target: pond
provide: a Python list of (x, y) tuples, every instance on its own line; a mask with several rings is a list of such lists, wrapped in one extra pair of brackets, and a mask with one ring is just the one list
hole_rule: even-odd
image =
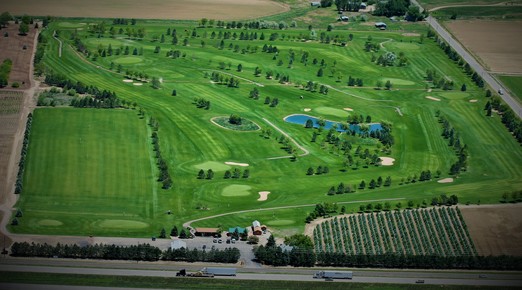
[[(294, 124), (305, 125), (307, 120), (309, 119), (313, 120), (314, 128), (319, 128), (318, 122), (318, 118), (312, 116), (301, 114), (293, 114), (295, 115), (290, 115), (284, 118), (285, 121)], [(325, 124), (324, 129), (328, 130), (337, 124), (337, 132), (344, 132), (346, 131), (341, 129), (341, 123), (327, 120), (325, 120)], [(381, 123), (372, 123), (368, 125), (369, 129), (369, 132), (377, 131), (382, 129)], [(360, 133), (360, 124), (349, 124), (350, 131), (355, 131), (356, 133)]]

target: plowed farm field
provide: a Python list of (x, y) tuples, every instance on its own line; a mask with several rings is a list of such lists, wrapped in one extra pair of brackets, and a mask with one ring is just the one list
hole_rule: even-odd
[(52, 0), (46, 1), (44, 6), (40, 0), (19, 1), (15, 0), (3, 0), (2, 5), (3, 11), (8, 11), (15, 16), (24, 14), (46, 16), (89, 17), (112, 18), (166, 19), (187, 20), (197, 20), (203, 18), (221, 20), (255, 18), (284, 12), (290, 9), (286, 5), (270, 0), (192, 0), (188, 1), (182, 0), (151, 0), (147, 1), (133, 0), (124, 1), (118, 0), (105, 1), (101, 0), (84, 1), (76, 0), (69, 0), (66, 4), (60, 0)]
[(470, 21), (452, 21), (445, 24), (461, 43), (473, 53), (491, 71), (495, 73), (509, 73), (522, 74), (522, 52), (520, 48), (522, 45), (522, 21), (497, 21), (474, 20)]

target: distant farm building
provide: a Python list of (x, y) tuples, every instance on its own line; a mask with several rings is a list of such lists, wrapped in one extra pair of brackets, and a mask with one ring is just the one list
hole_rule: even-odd
[(387, 28), (387, 25), (383, 22), (377, 22), (376, 24), (375, 22), (375, 27), (379, 28), (379, 29), (383, 30)]
[(220, 233), (218, 228), (195, 228), (195, 235), (198, 236), (213, 236)]
[(363, 2), (363, 3), (360, 4), (360, 9), (364, 9), (363, 10), (367, 8), (367, 4)]
[(316, 1), (312, 2), (309, 4), (313, 7), (320, 7), (321, 5), (321, 3)]
[(339, 18), (339, 20), (344, 21), (349, 21), (349, 17), (345, 15), (341, 15)]
[(172, 250), (184, 248), (185, 248), (186, 250), (187, 246), (186, 242), (178, 239), (176, 239), (171, 242), (171, 248)]

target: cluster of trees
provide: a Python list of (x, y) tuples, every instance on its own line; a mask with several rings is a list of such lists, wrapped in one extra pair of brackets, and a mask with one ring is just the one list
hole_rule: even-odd
[(15, 242), (11, 248), (11, 256), (20, 257), (43, 257), (47, 258), (56, 257), (62, 258), (85, 259), (124, 260), (147, 261), (155, 261), (162, 260), (167, 261), (206, 262), (229, 263), (237, 263), (240, 257), (240, 251), (236, 248), (227, 248), (223, 250), (215, 249), (214, 248), (208, 251), (195, 249), (191, 250), (184, 248), (174, 250), (170, 249), (162, 251), (157, 247), (152, 246), (148, 244), (141, 244), (129, 246), (120, 246), (103, 244), (99, 244), (83, 246), (62, 244), (59, 243), (55, 245), (29, 243), (25, 242)]
[(444, 90), (452, 90), (454, 87), (454, 82), (450, 80), (448, 80), (444, 77), (438, 75), (437, 71), (434, 69), (427, 69), (426, 72), (426, 80), (432, 82), (433, 86), (436, 88), (440, 88)]
[(180, 58), (182, 57), (186, 57), (186, 53), (179, 50), (170, 50), (166, 53), (166, 57), (170, 57), (174, 59)]
[[(511, 192), (511, 201), (509, 202), (513, 203), (522, 202), (522, 190), (518, 190), (520, 191), (515, 191)], [(502, 195), (502, 199), (499, 201), (503, 203), (507, 203), (510, 195), (508, 192), (504, 192)]]
[[(409, 175), (405, 178), (401, 178), (401, 182), (398, 184), (403, 185), (404, 183), (408, 184), (411, 183), (415, 183), (418, 181), (428, 181), (432, 179), (432, 174), (430, 170), (425, 170), (427, 171), (421, 171), (420, 176), (416, 175), (418, 174)], [(439, 178), (441, 174), (441, 170), (437, 170), (435, 176), (435, 178)]]
[[(336, 213), (337, 213), (338, 207), (339, 206), (335, 203), (325, 202), (317, 204), (316, 204), (314, 209), (315, 210), (308, 214), (308, 215), (305, 220), (306, 223), (309, 223), (315, 219), (321, 217), (329, 217), (332, 213), (332, 215)], [(342, 212), (344, 213), (345, 209), (343, 205)]]
[(372, 54), (372, 62), (374, 62), (378, 65), (380, 65), (384, 67), (389, 66), (393, 66), (396, 64), (401, 67), (406, 65), (408, 64), (408, 60), (404, 53), (405, 52), (400, 52), (398, 57), (392, 52), (385, 52), (387, 53), (380, 55), (377, 59), (374, 54), (373, 56)]
[[(383, 179), (380, 175), (377, 179), (378, 180), (372, 179), (368, 184), (368, 188), (370, 189), (374, 189), (383, 185), (386, 186), (391, 186), (392, 181), (390, 176), (387, 177), (386, 180), (383, 181)], [(363, 189), (366, 187), (366, 183), (363, 179), (359, 185), (359, 189)]]
[(492, 109), (497, 110), (498, 114), (501, 115), (501, 121), (505, 126), (509, 132), (511, 132), (513, 136), (518, 142), (522, 144), (522, 120), (514, 113), (510, 107), (505, 104), (501, 103), (500, 98), (496, 97), (492, 97), (491, 101), (488, 101), (485, 107), (487, 117), (492, 115)]
[(373, 13), (374, 15), (379, 16), (384, 16), (388, 17), (395, 16), (401, 16), (405, 15), (408, 10), (408, 8), (410, 5), (410, 1), (408, 0), (391, 0), (387, 1), (377, 1), (376, 7)]
[(332, 5), (332, 2), (335, 2), (336, 7), (338, 11), (349, 11), (358, 12), (361, 7), (361, 3), (364, 1), (358, 0), (322, 0), (321, 2), (321, 6), (324, 7), (328, 7)]
[(341, 181), (337, 187), (333, 186), (330, 187), (327, 194), (330, 195), (340, 194), (356, 192), (354, 191), (356, 190), (349, 185), (346, 185), (342, 182)]
[(296, 267), (313, 267), (316, 262), (315, 255), (313, 252), (313, 244), (310, 238), (304, 235), (295, 235), (289, 238), (285, 238), (285, 244), (293, 248), (290, 251), (284, 250), (279, 246), (276, 245), (275, 240), (272, 235), (268, 239), (266, 245), (262, 245), (254, 249), (254, 254), (256, 259), (263, 264), (275, 266), (286, 266), (290, 265)]
[(276, 107), (279, 103), (279, 99), (277, 98), (273, 98), (272, 100), (269, 96), (265, 97), (264, 103), (265, 105), (269, 105), (271, 107)]
[(398, 268), (431, 269), (475, 269), (518, 270), (522, 270), (522, 257), (508, 256), (450, 256), (428, 255), (404, 255), (391, 253), (376, 255), (356, 254), (358, 255), (340, 253), (326, 252), (316, 253), (317, 264), (321, 266), (346, 267), (375, 267)]
[(363, 79), (361, 78), (354, 78), (351, 76), (349, 76), (347, 84), (349, 86), (353, 86), (357, 85), (357, 86), (361, 87), (365, 84), (363, 84)]
[[(183, 239), (191, 238), (193, 237), (189, 231), (188, 235), (184, 228), (182, 228), (179, 232), (177, 226), (173, 226), (173, 227), (170, 232), (170, 237), (180, 237), (178, 238)], [(160, 233), (159, 238), (166, 238), (166, 232), (164, 228), (163, 227)], [(166, 213), (170, 214), (170, 210)]]
[(250, 173), (249, 169), (246, 169), (244, 170), (242, 175), (241, 174), (241, 170), (237, 169), (239, 168), (234, 168), (233, 171), (227, 170), (225, 171), (224, 175), (224, 179), (228, 179), (233, 178), (237, 179), (240, 178), (241, 175), (243, 179), (244, 178), (249, 178)]
[(238, 79), (234, 77), (229, 77), (226, 75), (221, 74), (218, 72), (212, 72), (210, 76), (209, 77), (208, 72), (206, 72), (204, 76), (206, 78), (210, 77), (211, 80), (215, 83), (223, 85), (227, 85), (229, 87), (235, 88), (239, 88), (239, 79)]
[(380, 46), (379, 43), (371, 41), (373, 40), (372, 35), (368, 36), (366, 43), (365, 41), (364, 50), (367, 52), (377, 52), (380, 50)]
[(457, 175), (462, 171), (466, 171), (467, 167), (467, 161), (468, 153), (467, 146), (461, 142), (460, 135), (450, 124), (448, 120), (438, 112), (439, 116), (439, 121), (443, 128), (442, 136), (446, 139), (448, 139), (448, 146), (453, 147), (458, 159), (455, 163), (451, 165), (450, 170), (450, 175)]
[(104, 90), (103, 91), (92, 85), (86, 85), (80, 82), (75, 82), (70, 80), (63, 75), (50, 71), (46, 74), (45, 83), (51, 86), (61, 87), (65, 91), (73, 89), (79, 94), (86, 94), (87, 96), (73, 100), (71, 103), (72, 106), (77, 107), (106, 108), (115, 108), (121, 106), (121, 101), (117, 97), (115, 92)]
[(12, 63), (11, 59), (5, 59), (0, 66), (0, 88), (4, 87), (8, 85), (9, 76), (11, 71)]
[(44, 35), (43, 33), (38, 33), (38, 38), (36, 50), (34, 57), (33, 63), (34, 67), (34, 72), (36, 76), (40, 76), (44, 73), (45, 69), (45, 67), (42, 61), (43, 58), (45, 53), (45, 49), (47, 45), (47, 39)]
[(150, 116), (149, 122), (149, 126), (151, 126), (153, 130), (151, 137), (153, 146), (153, 150), (156, 152), (157, 164), (159, 171), (158, 182), (162, 182), (162, 189), (169, 189), (172, 185), (172, 180), (168, 170), (168, 166), (166, 160), (162, 157), (159, 143), (158, 129), (159, 131), (159, 124), (157, 120)]
[(22, 191), (23, 187), (23, 178), (25, 166), (26, 157), (28, 148), (30, 131), (31, 131), (32, 120), (33, 116), (32, 113), (29, 113), (27, 119), (23, 142), (22, 145), (21, 155), (19, 163), (19, 168), (15, 185), (15, 188), (14, 193), (19, 195)]
[(210, 101), (209, 101), (204, 98), (195, 98), (193, 103), (195, 104), (197, 108), (204, 108), (205, 110), (209, 110), (210, 108)]
[(319, 165), (314, 171), (314, 169), (313, 167), (309, 167), (306, 174), (309, 175), (318, 175), (325, 174), (329, 173), (329, 169), (326, 165), (324, 166)]
[(438, 197), (433, 197), (432, 200), (431, 205), (434, 206), (441, 206), (445, 205), (448, 206), (457, 205), (458, 203), (458, 198), (456, 195), (452, 195), (449, 197), (448, 198), (446, 194), (442, 194)]
[(214, 173), (212, 169), (208, 169), (205, 176), (205, 171), (203, 169), (199, 169), (201, 170), (198, 173), (198, 179), (213, 179), (214, 175)]
[(131, 19), (131, 20), (123, 18), (117, 18), (113, 19), (113, 25), (128, 25), (130, 23), (131, 25), (135, 25), (136, 23), (136, 19)]

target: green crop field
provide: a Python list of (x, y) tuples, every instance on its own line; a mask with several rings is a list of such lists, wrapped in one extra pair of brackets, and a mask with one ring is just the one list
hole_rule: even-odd
[(432, 15), (440, 19), (448, 19), (453, 16), (456, 16), (456, 19), (488, 19), (507, 20), (520, 19), (522, 16), (522, 6), (475, 6), (471, 7), (467, 6), (462, 6), (460, 7), (450, 7), (434, 11)]
[(516, 4), (520, 4), (522, 2), (519, 0), (513, 0), (508, 2), (504, 1), (494, 0), (421, 0), (417, 2), (419, 2), (423, 7), (427, 9), (431, 9), (435, 7), (445, 6), (458, 5), (488, 5), (501, 4), (508, 5), (512, 3)]
[[(485, 117), (484, 90), (475, 86), (456, 63), (452, 63), (432, 39), (418, 37), (428, 31), (424, 24), (396, 23), (387, 31), (376, 30), (370, 23), (384, 19), (377, 17), (343, 26), (336, 24), (336, 11), (329, 12), (335, 29), (328, 31), (325, 19), (310, 30), (301, 13), (287, 12), (284, 22), (290, 24), (296, 15), (297, 28), (243, 28), (202, 27), (196, 22), (138, 20), (135, 26), (115, 24), (110, 20), (104, 20), (105, 33), (86, 27), (74, 29), (82, 23), (101, 24), (101, 20), (56, 20), (42, 33), (48, 40), (44, 61), (47, 68), (77, 81), (115, 92), (121, 99), (134, 103), (161, 124), (158, 132), (163, 159), (167, 160), (173, 187), (165, 191), (155, 179), (156, 165), (149, 162), (145, 122), (130, 110), (52, 109), (38, 110), (34, 121), (24, 191), (17, 206), (25, 212), (18, 226), (10, 228), (16, 232), (50, 234), (64, 233), (146, 237), (191, 220), (221, 214), (226, 215), (196, 222), (192, 226), (246, 226), (256, 219), (281, 235), (303, 231), (305, 218), (317, 202), (334, 202), (346, 206), (347, 212), (355, 212), (361, 202), (389, 199), (420, 202), (442, 194), (457, 195), (460, 203), (497, 203), (504, 192), (522, 188), (522, 152), (519, 145), (501, 124), (499, 116)], [(328, 132), (285, 122), (284, 118), (293, 114), (304, 114), (321, 119), (344, 123), (355, 115), (361, 122), (391, 124), (394, 143), (389, 149), (374, 138)], [(447, 119), (468, 151), (467, 170), (451, 177), (448, 169), (458, 158), (443, 136), (438, 114)], [(236, 131), (218, 126), (210, 119), (235, 114), (260, 126), (258, 131)], [(56, 130), (47, 123), (60, 119), (70, 127), (68, 133), (85, 130), (85, 142), (92, 145), (81, 149), (78, 138), (60, 145), (58, 156), (54, 138), (72, 138), (63, 130)], [(426, 79), (427, 68), (455, 83), (453, 92), (435, 88)], [(408, 58), (406, 66), (382, 66), (370, 61), (388, 52)], [(359, 184), (380, 178), (391, 177), (391, 185), (360, 189)], [(77, 169), (86, 154), (97, 155), (89, 164), (105, 170), (94, 172), (89, 168)], [(369, 162), (374, 156), (395, 158), (393, 166), (379, 166)], [(343, 182), (355, 192), (328, 195), (329, 189)], [(109, 124), (101, 136), (85, 127), (91, 124)], [(89, 52), (79, 53), (71, 40), (74, 33)], [(99, 147), (101, 137), (117, 142), (105, 151)], [(64, 45), (61, 58), (58, 53), (59, 42), (49, 36), (55, 29)], [(45, 226), (39, 226), (43, 219), (63, 222), (63, 227)], [(198, 108), (193, 100), (202, 98), (210, 103), (209, 109)], [(214, 171), (213, 179), (198, 179), (198, 171)], [(237, 88), (218, 83), (232, 77), (240, 82)], [(432, 173), (431, 180), (420, 182), (417, 177), (427, 169)], [(226, 170), (242, 172), (238, 178), (224, 178)], [(360, 86), (346, 86), (350, 77), (361, 80)], [(258, 201), (260, 191), (270, 191), (267, 201)], [(365, 44), (368, 40), (379, 51), (365, 52)], [(377, 89), (378, 84), (384, 85), (389, 79), (392, 90)], [(152, 78), (162, 81), (158, 90), (151, 87)], [(437, 183), (440, 178), (455, 177), (452, 183)], [(259, 99), (248, 97), (255, 87), (259, 92)], [(318, 86), (310, 91), (305, 87), (312, 81)], [(340, 150), (341, 144), (349, 144), (353, 149)], [(132, 35), (143, 28), (143, 38)], [(172, 44), (174, 29), (179, 43)], [(317, 175), (318, 166), (329, 169)], [(327, 94), (318, 93), (321, 87), (329, 89)], [(243, 163), (249, 166), (230, 165), (225, 162)], [(468, 85), (465, 93), (459, 90), (462, 84)], [(346, 165), (348, 156), (353, 158), (352, 165)], [(254, 76), (256, 67), (262, 72)], [(315, 174), (306, 174), (311, 167)], [(249, 169), (248, 179), (242, 176)]]
[(522, 102), (522, 77), (518, 76), (514, 76), (501, 75), (497, 77), (509, 88), (509, 90), (514, 94), (512, 95), (520, 101), (518, 102)]

